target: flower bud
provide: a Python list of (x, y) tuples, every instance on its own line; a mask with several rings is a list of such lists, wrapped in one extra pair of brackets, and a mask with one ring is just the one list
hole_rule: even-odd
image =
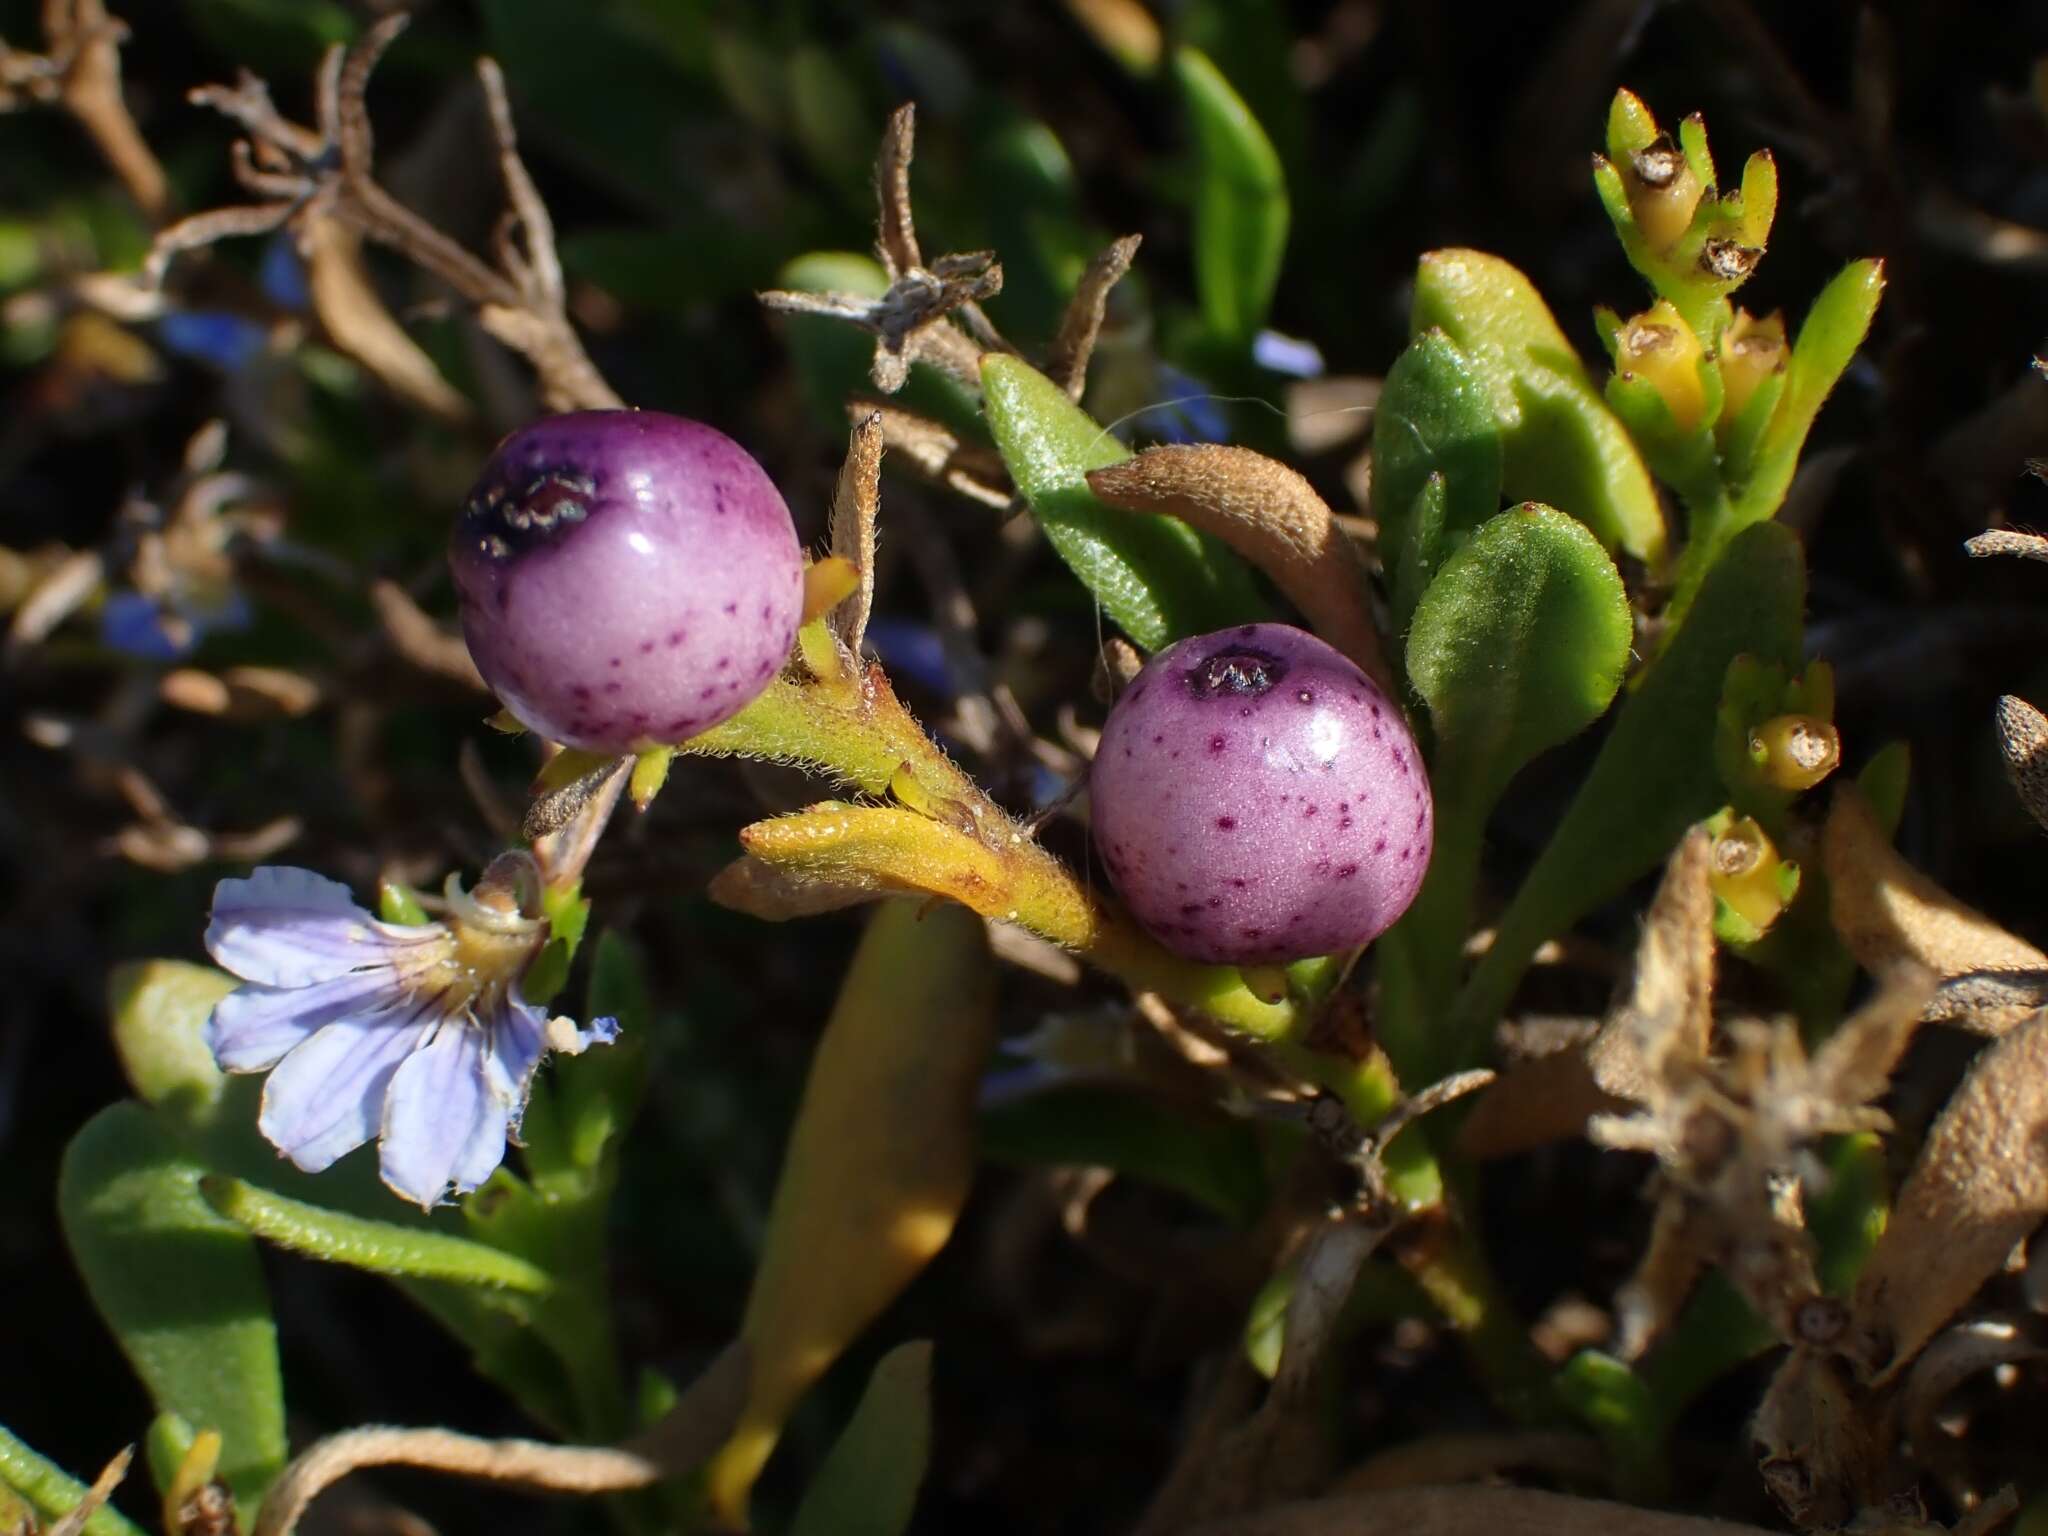
[(1691, 433), (1705, 416), (1706, 402), (1700, 374), (1703, 350), (1695, 333), (1668, 300), (1661, 300), (1649, 310), (1630, 319), (1615, 339), (1616, 366), (1627, 376), (1644, 379), (1652, 385), (1664, 401), (1680, 433)]
[(1740, 309), (1722, 336), (1718, 358), (1724, 393), (1723, 422), (1737, 419), (1765, 379), (1784, 371), (1788, 354), (1785, 324), (1781, 311), (1760, 319)]
[(1751, 733), (1749, 744), (1751, 758), (1761, 771), (1763, 778), (1775, 788), (1797, 793), (1814, 787), (1831, 773), (1840, 761), (1840, 738), (1833, 724), (1806, 714), (1782, 714), (1764, 722)]
[(1648, 247), (1659, 255), (1670, 250), (1686, 232), (1705, 190), (1684, 154), (1664, 135), (1653, 143), (1628, 155), (1621, 170), (1631, 212)]
[(1724, 811), (1707, 824), (1716, 833), (1711, 852), (1710, 885), (1719, 903), (1737, 921), (1720, 925), (1744, 940), (1754, 940), (1769, 930), (1798, 891), (1798, 866), (1782, 860), (1770, 839), (1753, 817), (1736, 818)]

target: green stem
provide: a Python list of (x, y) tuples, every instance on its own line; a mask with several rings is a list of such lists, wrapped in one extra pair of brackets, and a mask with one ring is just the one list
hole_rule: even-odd
[(1526, 1329), (1506, 1300), (1482, 1254), (1463, 1227), (1449, 1223), (1434, 1238), (1406, 1246), (1399, 1259), (1447, 1324), (1455, 1331), (1499, 1405), (1521, 1424), (1535, 1426), (1556, 1422), (1560, 1411), (1550, 1387), (1548, 1366), (1530, 1343)]
[[(70, 1513), (86, 1498), (87, 1486), (69, 1475), (0, 1426), (0, 1481), (34, 1506), (43, 1515), (55, 1521)], [(145, 1536), (143, 1531), (110, 1507), (103, 1506), (89, 1517), (82, 1527), (86, 1536)]]
[(1405, 1085), (1418, 1088), (1479, 1059), (1482, 1041), (1454, 1039), (1443, 1026), (1456, 991), (1477, 880), (1488, 801), (1476, 810), (1455, 803), (1441, 807), (1428, 875), (1407, 915), (1380, 940), (1381, 1013), (1378, 1023), (1380, 1039)]

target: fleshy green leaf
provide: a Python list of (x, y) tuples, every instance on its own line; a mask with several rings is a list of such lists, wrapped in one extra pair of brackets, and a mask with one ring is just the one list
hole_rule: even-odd
[(1582, 523), (1548, 507), (1525, 505), (1493, 517), (1443, 566), (1417, 607), (1406, 650), (1409, 678), (1429, 706), (1437, 745), (1431, 778), (1437, 793), (1439, 830), (1451, 807), (1483, 818), (1513, 775), (1536, 754), (1576, 734), (1602, 715), (1620, 685), (1634, 631), (1625, 589), (1613, 563)]
[(1404, 1082), (1425, 1082), (1459, 1063), (1448, 1054), (1459, 1041), (1438, 1027), (1461, 958), (1486, 820), (1510, 780), (1534, 755), (1574, 735), (1603, 714), (1620, 684), (1634, 632), (1622, 579), (1604, 550), (1582, 524), (1550, 508), (1524, 506), (1491, 518), (1441, 569), (1416, 608), (1407, 649), (1408, 676), (1430, 709), (1435, 743), (1431, 772), (1435, 801), (1435, 846), (1425, 883), (1412, 908), (1388, 938), (1383, 1040)]
[(244, 1507), (253, 1508), (282, 1465), (286, 1450), (281, 1379), (267, 1291), (253, 1241), (241, 1228), (217, 1215), (199, 1195), (200, 1166), (143, 1105), (114, 1104), (89, 1121), (66, 1149), (57, 1194), (64, 1232), (89, 1293), (158, 1406), (200, 1429), (217, 1429), (224, 1439), (220, 1473)]
[(790, 1526), (790, 1536), (899, 1536), (910, 1524), (929, 1458), (931, 1435), (930, 1374), (932, 1346), (928, 1341), (913, 1341), (896, 1347), (878, 1363), (853, 1417), (816, 1473)]
[(455, 1236), (344, 1214), (278, 1195), (231, 1176), (209, 1175), (200, 1180), (200, 1193), (211, 1208), (240, 1227), (278, 1247), (320, 1260), (391, 1276), (435, 1280), (529, 1294), (545, 1292), (552, 1284), (546, 1272), (512, 1254)]
[[(47, 1520), (56, 1521), (76, 1508), (88, 1491), (88, 1486), (67, 1474), (0, 1425), (0, 1529), (8, 1529), (7, 1519), (18, 1512), (7, 1509), (6, 1490), (11, 1490)], [(84, 1536), (144, 1536), (143, 1530), (104, 1504), (83, 1525)]]
[(1546, 502), (1585, 523), (1607, 548), (1623, 548), (1654, 566), (1663, 560), (1666, 538), (1662, 514), (1649, 474), (1626, 431), (1605, 404), (1539, 293), (1522, 273), (1502, 259), (1474, 250), (1448, 249), (1427, 253), (1420, 263), (1411, 320), (1412, 335), (1437, 327), (1455, 344), (1490, 391), (1504, 449), (1503, 488), (1509, 498)]
[(1508, 1000), (1536, 948), (1663, 860), (1687, 826), (1715, 810), (1725, 798), (1713, 751), (1721, 690), (1730, 661), (1744, 651), (1789, 668), (1798, 664), (1805, 573), (1798, 540), (1773, 523), (1744, 531), (1707, 575), (1690, 617), (1627, 702), (1560, 826), (1499, 922), (1495, 940), (1460, 996), (1450, 1025), (1463, 1053), (1482, 1037)]
[[(1418, 334), (1389, 370), (1374, 419), (1371, 492), (1374, 513), (1380, 524), (1380, 551), (1393, 577), (1396, 631), (1403, 631), (1436, 568), (1475, 528), (1499, 512), (1503, 451), (1490, 389), (1444, 332), (1433, 327)], [(1427, 486), (1432, 474), (1443, 477), (1433, 503)]]
[(1087, 487), (1085, 472), (1127, 459), (1129, 450), (1077, 406), (1046, 376), (1013, 355), (990, 353), (981, 364), (985, 408), (999, 451), (1053, 546), (1135, 644), (1153, 651), (1181, 637), (1265, 618), (1269, 614), (1245, 566), (1223, 545), (1168, 517), (1124, 512), (1104, 506)]
[(215, 968), (170, 960), (150, 960), (119, 965), (108, 978), (108, 1000), (115, 1050), (137, 1096), (183, 1121), (202, 1117), (219, 1101), (225, 1080), (203, 1035), (214, 1005), (239, 985), (234, 978)]
[(1555, 1381), (1560, 1396), (1598, 1435), (1614, 1464), (1619, 1491), (1633, 1499), (1652, 1502), (1659, 1497), (1665, 1481), (1662, 1425), (1647, 1384), (1623, 1361), (1594, 1349), (1581, 1350), (1559, 1371)]
[(1200, 50), (1184, 46), (1174, 52), (1174, 69), (1190, 114), (1197, 150), (1197, 164), (1193, 235), (1196, 284), (1205, 323), (1216, 340), (1246, 347), (1266, 317), (1277, 284), (1287, 240), (1289, 205), (1282, 166), (1270, 139), (1217, 66)]
[(1787, 365), (1782, 395), (1763, 432), (1751, 478), (1736, 503), (1738, 525), (1774, 516), (1788, 491), (1807, 436), (1820, 409), (1868, 333), (1882, 295), (1884, 280), (1882, 261), (1868, 259), (1852, 262), (1827, 285), (1816, 299), (1799, 330)]

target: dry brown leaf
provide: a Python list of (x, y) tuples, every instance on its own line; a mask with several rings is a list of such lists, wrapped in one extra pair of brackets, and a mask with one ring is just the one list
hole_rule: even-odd
[(1079, 402), (1085, 390), (1088, 366), (1104, 319), (1109, 293), (1130, 268), (1143, 237), (1133, 234), (1119, 238), (1089, 262), (1065, 311), (1046, 360), (1045, 373), (1074, 400)]
[(1763, 1481), (1794, 1524), (1805, 1530), (1841, 1526), (1863, 1509), (1878, 1506), (1911, 1481), (1912, 1474), (1896, 1454), (1896, 1404), (1888, 1394), (1868, 1394), (1851, 1379), (1843, 1360), (1803, 1347), (1788, 1355), (1768, 1387), (1751, 1426)]
[(1598, 1085), (1586, 1053), (1591, 1042), (1582, 1042), (1511, 1068), (1486, 1092), (1479, 1096), (1459, 1132), (1459, 1148), (1469, 1157), (1484, 1160), (1506, 1157), (1582, 1135), (1589, 1120), (1596, 1115), (1625, 1113), (1632, 1102), (1609, 1093)]
[(880, 470), (884, 439), (881, 412), (869, 410), (855, 422), (832, 500), (830, 527), (831, 554), (851, 563), (859, 575), (856, 590), (836, 606), (831, 619), (832, 629), (852, 656), (859, 657), (873, 602)]
[(1176, 1536), (1471, 1536), (1478, 1532), (1512, 1533), (1519, 1536), (1681, 1536), (1767, 1536), (1760, 1527), (1576, 1497), (1534, 1489), (1495, 1487), (1433, 1487), (1399, 1489), (1285, 1505), (1255, 1514), (1182, 1527)]
[(718, 904), (765, 921), (780, 922), (841, 910), (893, 894), (864, 881), (838, 881), (808, 877), (747, 854), (733, 861), (711, 878), (706, 893)]
[(2011, 782), (2022, 803), (2036, 822), (2048, 828), (2048, 717), (2031, 704), (2013, 695), (2001, 696), (1996, 707), (1996, 726)]
[(1877, 1380), (1887, 1379), (1907, 1363), (2048, 1215), (2048, 1012), (2040, 1012), (1982, 1052), (1938, 1118), (1897, 1200), (1889, 1223), (1860, 1278), (1852, 1307), (1860, 1358)]
[(1363, 568), (1328, 507), (1307, 480), (1292, 469), (1250, 450), (1224, 444), (1161, 445), (1088, 475), (1090, 487), (1104, 502), (1131, 511), (1170, 515), (1215, 536), (1267, 574), (1308, 619), (1317, 632), (1384, 687), (1392, 687), (1371, 610)]
[(878, 416), (886, 448), (925, 477), (985, 506), (1006, 511), (1015, 497), (999, 457), (977, 445), (965, 444), (943, 424), (900, 408), (856, 400), (849, 402), (849, 412), (860, 418), (869, 414)]
[(1692, 1064), (1705, 1060), (1711, 1026), (1714, 950), (1711, 874), (1712, 838), (1703, 826), (1694, 826), (1675, 849), (1648, 913), (1638, 946), (1633, 987), (1626, 1005), (1587, 1049), (1594, 1082), (1608, 1094), (1647, 1103), (1655, 1084), (1668, 1080), (1673, 1063)]
[(1702, 826), (1693, 828), (1674, 853), (1644, 922), (1630, 996), (1592, 1039), (1516, 1067), (1481, 1098), (1460, 1133), (1461, 1148), (1474, 1157), (1497, 1158), (1582, 1134), (1593, 1116), (1619, 1114), (1634, 1104), (1651, 1103), (1671, 1061), (1693, 1064), (1705, 1059), (1711, 1025), (1714, 943), (1712, 931), (1711, 838)]
[(301, 240), (307, 265), (308, 289), (314, 310), (332, 342), (398, 397), (447, 422), (461, 425), (472, 415), (468, 401), (448, 383), (432, 360), (408, 335), (377, 294), (362, 261), (362, 234), (332, 218), (318, 217), (305, 222)]
[(1916, 962), (1947, 978), (1975, 971), (2048, 970), (2048, 955), (1947, 893), (1904, 860), (1890, 844), (1864, 795), (1852, 784), (1837, 790), (1823, 834), (1822, 856), (1831, 891), (1831, 918), (1845, 945), (1865, 969), (1880, 975), (1902, 960)]

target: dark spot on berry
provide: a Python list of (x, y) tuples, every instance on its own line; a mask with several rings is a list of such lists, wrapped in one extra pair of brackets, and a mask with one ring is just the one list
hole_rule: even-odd
[(1239, 890), (1248, 889), (1249, 881), (1242, 877), (1232, 877), (1229, 882), (1232, 887)]
[(1163, 744), (1164, 738), (1163, 733), (1155, 733), (1152, 738), (1153, 744)]
[(639, 653), (643, 655), (648, 655), (652, 653), (655, 648), (655, 642), (652, 640), (647, 640), (639, 643), (638, 648)]
[(729, 616), (736, 615), (737, 611), (737, 602), (728, 602), (723, 605), (722, 611)]
[(1186, 903), (1179, 908), (1181, 915), (1185, 917), (1198, 913), (1203, 910), (1200, 903)]
[(614, 656), (609, 659), (608, 664), (610, 668), (616, 669), (622, 667), (622, 657)]
[(681, 646), (686, 636), (686, 632), (680, 628), (668, 634), (666, 642), (668, 647), (672, 649)]
[(1303, 813), (1304, 819), (1316, 817), (1320, 808), (1316, 804), (1308, 804)]
[(707, 686), (699, 690), (698, 697), (702, 700), (707, 700), (715, 696), (717, 689), (715, 684), (711, 686)]
[(1218, 909), (1221, 905), (1221, 898), (1213, 895), (1206, 899), (1205, 905), (1210, 909)]
[(714, 670), (719, 671), (724, 671), (728, 669), (730, 665), (730, 657), (721, 657), (714, 666)]
[(1234, 830), (1236, 826), (1236, 819), (1231, 816), (1221, 816), (1216, 818), (1215, 825), (1220, 830)]
[(1296, 695), (1297, 701), (1304, 705), (1314, 704), (1314, 693), (1310, 690), (1305, 688), (1298, 691)]
[(1337, 867), (1335, 871), (1335, 878), (1345, 880), (1355, 877), (1360, 867), (1355, 863), (1347, 863)]
[(1242, 926), (1239, 931), (1244, 938), (1255, 939), (1261, 936), (1264, 930), (1261, 926), (1254, 925)]
[(1413, 848), (1404, 848), (1401, 852), (1399, 858), (1404, 862), (1409, 861), (1413, 853)]
[(604, 685), (604, 692), (608, 695), (614, 695), (620, 692), (623, 685), (619, 680), (609, 680)]
[[(1193, 698), (1201, 700), (1231, 696), (1254, 698), (1264, 695), (1284, 679), (1289, 665), (1277, 656), (1248, 646), (1226, 646), (1195, 663), (1185, 674), (1186, 687)], [(1247, 629), (1239, 633), (1249, 634), (1254, 631)]]
[(1227, 738), (1222, 732), (1211, 736), (1208, 745), (1208, 750), (1213, 754), (1219, 754), (1227, 749)]
[(592, 689), (587, 684), (574, 684), (571, 691), (574, 697), (580, 700), (587, 700), (592, 697)]
[(1375, 841), (1372, 851), (1376, 854), (1383, 853), (1387, 847), (1387, 838), (1381, 837)]

